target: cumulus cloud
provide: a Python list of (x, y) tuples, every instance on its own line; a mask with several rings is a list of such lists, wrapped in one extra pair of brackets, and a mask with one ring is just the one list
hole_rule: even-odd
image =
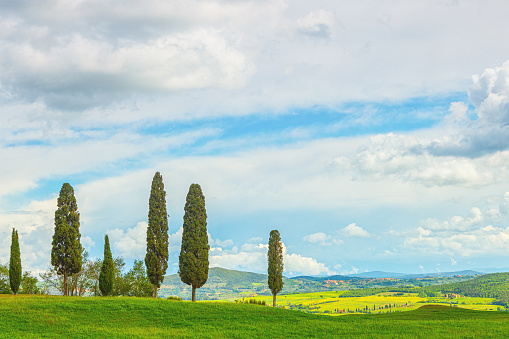
[(466, 232), (453, 234), (446, 234), (431, 236), (420, 236), (406, 239), (404, 244), (408, 247), (420, 250), (429, 254), (441, 254), (458, 255), (466, 257), (475, 255), (498, 254), (505, 252), (509, 245), (509, 228), (481, 228)]
[(329, 246), (335, 244), (340, 244), (344, 242), (342, 240), (338, 238), (334, 238), (330, 235), (328, 235), (322, 232), (317, 232), (319, 233), (310, 234), (303, 237), (303, 240), (313, 244), (317, 244), (320, 246)]
[(94, 242), (90, 236), (82, 236), (80, 240), (81, 243), (84, 248), (89, 251), (95, 246), (95, 240)]
[(473, 103), (476, 107), (476, 111), (480, 120), (489, 124), (502, 125), (507, 125), (509, 122), (509, 61), (506, 61), (502, 66), (485, 69), (482, 74), (473, 76), (473, 84), (469, 91), (469, 96)]
[(111, 249), (114, 256), (120, 256), (126, 259), (135, 259), (144, 258), (146, 251), (146, 235), (148, 225), (147, 222), (138, 222), (135, 227), (125, 229), (125, 230), (117, 228), (106, 232), (109, 236), (112, 249)]
[(315, 259), (310, 257), (305, 257), (298, 254), (292, 253), (294, 254), (287, 254), (284, 256), (285, 270), (290, 276), (299, 275), (333, 275), (338, 273), (336, 271), (332, 270), (324, 264), (319, 262)]
[(371, 137), (370, 142), (362, 147), (357, 155), (355, 164), (359, 174), (365, 177), (370, 177), (380, 179), (388, 177), (397, 180), (422, 183), (427, 186), (476, 186), (490, 184), (495, 180), (493, 170), (487, 167), (485, 162), (472, 159), (453, 156), (441, 156), (435, 155), (430, 152), (431, 145), (456, 143), (455, 137), (437, 139), (419, 138), (414, 136), (390, 134)]
[(435, 219), (428, 219), (422, 222), (423, 227), (418, 228), (420, 235), (429, 235), (431, 230), (441, 231), (446, 230), (466, 231), (480, 225), (484, 220), (483, 213), (479, 207), (473, 207), (470, 211), (469, 217), (454, 216), (449, 220), (443, 221), (439, 221)]
[(341, 233), (348, 237), (357, 237), (366, 238), (371, 236), (371, 234), (361, 227), (356, 225), (357, 224), (353, 223), (340, 230), (340, 234)]
[[(251, 271), (265, 273), (267, 269), (267, 258), (268, 244), (261, 244), (245, 243), (239, 249), (235, 246), (230, 250), (225, 250), (220, 248), (216, 248), (210, 253), (209, 260), (211, 267), (221, 267), (230, 269)], [(315, 258), (307, 257), (294, 253), (287, 253), (287, 248), (283, 243), (283, 253), (284, 275), (288, 276), (303, 275), (329, 275), (337, 273), (324, 264), (319, 262)]]
[(218, 239), (215, 240), (211, 239), (209, 241), (209, 245), (211, 246), (215, 246), (223, 248), (226, 247), (232, 247), (233, 245), (233, 240), (231, 239), (227, 239), (223, 241)]
[[(478, 207), (473, 207), (470, 211), (469, 215), (465, 217), (458, 216), (454, 216), (447, 220), (441, 221), (434, 219), (427, 219), (422, 222), (420, 227), (417, 228), (417, 235), (407, 237), (404, 242), (404, 245), (409, 248), (432, 253), (448, 254), (451, 255), (451, 264), (454, 265), (458, 262), (452, 256), (458, 255), (462, 256), (485, 255), (503, 253), (509, 245), (509, 227), (506, 228), (487, 223), (492, 221), (492, 217)], [(491, 212), (491, 216), (495, 215), (497, 220), (507, 220), (508, 214), (503, 208), (507, 202), (508, 194), (506, 193), (502, 199), (491, 198), (493, 204), (499, 201), (499, 208), (492, 208), (488, 205), (485, 209)]]
[[(0, 83), (15, 96), (30, 101), (43, 100), (49, 107), (63, 110), (76, 110), (108, 104), (117, 99), (125, 99), (131, 92), (162, 91), (172, 91), (186, 89), (220, 88), (229, 90), (242, 87), (254, 72), (254, 67), (237, 47), (231, 31), (218, 28), (202, 28), (197, 25), (186, 27), (185, 21), (194, 21), (188, 17), (180, 17), (181, 28), (171, 27), (177, 22), (168, 18), (157, 20), (164, 11), (176, 15), (158, 0), (137, 12), (138, 28), (153, 26), (152, 33), (136, 37), (142, 30), (129, 29), (128, 25), (119, 30), (114, 25), (136, 18), (125, 14), (137, 6), (125, 8), (114, 1), (99, 13), (95, 4), (89, 3), (64, 9), (53, 3), (45, 2), (35, 20), (23, 20), (35, 14), (26, 9), (6, 12), (9, 29), (0, 37), (3, 41), (0, 49), (3, 56), (0, 66)], [(70, 18), (74, 17), (88, 27), (102, 26), (102, 34), (94, 34), (93, 30), (83, 30), (71, 21), (60, 20), (59, 16)], [(44, 15), (49, 8), (55, 13), (50, 16)], [(110, 21), (96, 22), (106, 15)], [(162, 11), (146, 11), (147, 8), (158, 8)], [(228, 16), (228, 8), (222, 11)], [(197, 1), (190, 6), (199, 6)]]
[(46, 270), (51, 254), (51, 243), (54, 230), (54, 214), (57, 205), (56, 198), (43, 201), (32, 201), (26, 206), (21, 207), (18, 211), (0, 213), (0, 235), (2, 239), (0, 249), (0, 262), (4, 263), (8, 263), (10, 254), (11, 236), (12, 228), (18, 230), (19, 236), (20, 248), (23, 270), (29, 270), (36, 274)]

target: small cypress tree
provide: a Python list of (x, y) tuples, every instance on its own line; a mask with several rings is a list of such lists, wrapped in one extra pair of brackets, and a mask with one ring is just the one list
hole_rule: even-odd
[(276, 230), (271, 230), (268, 247), (268, 285), (273, 295), (273, 307), (276, 307), (276, 295), (282, 290), (283, 286), (283, 252), (282, 250), (283, 248), (279, 232)]
[(205, 206), (205, 199), (199, 184), (192, 184), (186, 197), (185, 212), (183, 219), (183, 227), (181, 251), (179, 257), (179, 276), (184, 283), (192, 286), (192, 301), (196, 301), (196, 288), (202, 287), (206, 282), (208, 278), (209, 264), (208, 256), (210, 247), (208, 244), (207, 223), (206, 221), (207, 217)]
[(103, 296), (107, 296), (112, 294), (113, 289), (114, 277), (115, 269), (110, 247), (108, 235), (105, 235), (104, 257), (101, 268), (99, 278), (99, 288)]
[(9, 272), (9, 280), (11, 289), (14, 295), (16, 295), (19, 289), (21, 283), (22, 277), (22, 272), (20, 252), (18, 234), (18, 232), (13, 228), (12, 232), (11, 247), (10, 259)]
[(79, 231), (80, 222), (78, 209), (72, 186), (68, 183), (64, 183), (61, 189), (57, 202), (57, 209), (55, 212), (55, 228), (52, 242), (51, 263), (55, 268), (58, 275), (63, 275), (64, 279), (64, 295), (69, 296), (69, 289), (68, 278), (72, 275), (81, 271), (82, 265), (82, 247), (80, 241), (81, 235)]
[(156, 172), (153, 178), (149, 203), (148, 223), (147, 232), (147, 251), (145, 259), (145, 264), (147, 271), (147, 275), (153, 286), (153, 297), (157, 297), (157, 289), (163, 281), (168, 265), (168, 248), (169, 244), (168, 231), (168, 214), (167, 214), (164, 185), (160, 173)]

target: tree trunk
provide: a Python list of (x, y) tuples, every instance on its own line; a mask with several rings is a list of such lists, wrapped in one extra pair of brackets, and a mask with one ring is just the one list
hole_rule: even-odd
[(154, 284), (153, 287), (153, 295), (152, 295), (155, 299), (157, 296), (157, 285)]
[(276, 307), (276, 294), (273, 294), (273, 307)]
[(66, 272), (64, 272), (64, 296), (68, 296), (69, 295), (68, 292), (68, 276)]
[(196, 300), (196, 288), (193, 284), (192, 289), (192, 302), (195, 302)]

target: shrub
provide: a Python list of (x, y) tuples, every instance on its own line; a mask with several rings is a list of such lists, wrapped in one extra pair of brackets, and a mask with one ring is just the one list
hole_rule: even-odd
[(176, 296), (170, 296), (165, 299), (169, 300), (173, 300), (182, 301), (182, 299), (180, 297)]

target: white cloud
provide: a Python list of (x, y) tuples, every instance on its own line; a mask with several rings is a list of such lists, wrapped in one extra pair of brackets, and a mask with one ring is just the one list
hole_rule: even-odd
[(214, 245), (215, 246), (223, 248), (226, 247), (232, 247), (233, 245), (233, 240), (231, 239), (227, 239), (223, 241), (217, 239), (209, 242), (209, 245), (212, 246)]
[(456, 266), (457, 265), (457, 261), (455, 259), (451, 258), (450, 257), (451, 262), (451, 266)]
[(430, 230), (440, 231), (443, 230), (456, 230), (463, 231), (472, 229), (472, 228), (480, 225), (484, 220), (483, 213), (479, 207), (473, 207), (470, 211), (470, 215), (466, 218), (459, 216), (455, 216), (448, 220), (441, 222), (437, 220), (433, 219), (428, 219), (422, 222), (423, 227), (418, 228), (420, 234), (426, 236), (430, 234)]
[(111, 245), (112, 255), (115, 256), (120, 256), (126, 259), (137, 259), (144, 258), (146, 253), (146, 235), (148, 225), (147, 222), (138, 222), (136, 226), (132, 228), (128, 228), (125, 230), (117, 228), (105, 232), (109, 235)]
[(471, 187), (488, 185), (496, 181), (496, 169), (487, 167), (483, 159), (472, 159), (453, 156), (436, 156), (431, 153), (439, 149), (444, 149), (463, 141), (455, 136), (448, 136), (437, 138), (430, 136), (417, 137), (412, 135), (397, 135), (390, 133), (372, 137), (369, 143), (362, 147), (357, 156), (355, 164), (360, 175), (364, 178), (400, 180), (407, 182), (418, 182), (428, 187), (437, 186), (462, 186)]
[(253, 237), (249, 239), (248, 242), (251, 243), (259, 243), (263, 241), (263, 238), (259, 237)]
[(333, 275), (338, 273), (328, 268), (325, 264), (318, 262), (315, 258), (306, 257), (296, 254), (286, 254), (284, 257), (285, 268), (285, 272), (290, 275)]
[(311, 36), (315, 36), (325, 38), (329, 38), (333, 33), (335, 26), (337, 26), (337, 19), (334, 13), (330, 11), (324, 10), (317, 10), (311, 12), (305, 16), (297, 20), (298, 29), (302, 33)]
[(319, 233), (310, 234), (303, 237), (303, 240), (313, 244), (317, 244), (320, 246), (329, 246), (335, 244), (340, 244), (344, 242), (342, 240), (338, 238), (334, 238), (330, 235), (328, 235), (322, 232), (317, 232)]
[[(465, 257), (477, 255), (491, 255), (505, 253), (509, 247), (509, 228), (502, 228), (491, 225), (483, 226), (479, 222), (472, 222), (460, 217), (454, 217), (449, 221), (433, 224), (434, 232), (418, 227), (418, 237), (409, 237), (404, 241), (404, 245), (408, 248), (429, 254), (440, 254), (459, 255)], [(457, 261), (451, 258), (451, 264), (454, 266)], [(473, 218), (476, 219), (475, 214), (480, 211), (476, 211)]]
[(509, 121), (509, 61), (507, 61), (500, 67), (489, 68), (485, 69), (483, 73), (479, 76), (473, 76), (473, 85), (469, 91), (470, 98), (476, 107), (476, 111), (482, 121), (493, 124), (501, 124), (506, 125)]
[[(268, 244), (258, 244), (246, 243), (245, 242), (238, 251), (235, 246), (232, 250), (226, 251), (222, 249), (212, 251), (209, 257), (210, 267), (221, 267), (230, 269), (250, 271), (265, 273), (267, 270), (267, 258)], [(294, 253), (287, 253), (287, 248), (283, 243), (283, 253), (284, 275), (288, 275), (292, 276), (299, 275), (327, 275), (336, 274), (336, 272), (330, 269), (324, 264), (319, 262), (314, 258), (302, 256)]]
[(361, 227), (356, 225), (357, 224), (353, 223), (340, 230), (341, 233), (348, 237), (361, 237), (366, 238), (371, 236), (368, 232)]
[(90, 236), (82, 236), (80, 241), (83, 247), (88, 251), (90, 251), (95, 245), (95, 240), (94, 242)]
[(449, 125), (462, 126), (468, 125), (471, 121), (468, 115), (468, 111), (469, 107), (466, 103), (462, 102), (452, 102), (449, 108), (450, 114), (444, 118), (444, 122)]

